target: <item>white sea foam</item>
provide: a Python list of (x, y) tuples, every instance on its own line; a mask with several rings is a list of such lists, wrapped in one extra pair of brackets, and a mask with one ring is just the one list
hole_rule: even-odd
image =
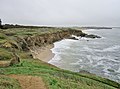
[(81, 37), (81, 40), (94, 40), (91, 38)]
[(70, 63), (70, 65), (80, 65), (79, 61), (78, 61), (74, 63)]
[(55, 55), (48, 63), (54, 64), (55, 63), (56, 63), (61, 60), (61, 57), (57, 54), (55, 54)]
[(120, 49), (120, 45), (115, 45), (110, 47), (109, 47), (102, 50), (103, 52), (110, 51), (117, 51), (115, 50)]
[(93, 52), (112, 52), (117, 50), (120, 49), (120, 45), (113, 45), (115, 46), (111, 46), (107, 48), (101, 49), (103, 50), (97, 49), (93, 49), (87, 46), (83, 48), (85, 49), (85, 50)]
[(80, 40), (81, 37), (75, 36), (76, 35), (71, 35), (71, 36), (76, 38), (76, 39)]
[[(72, 43), (77, 41), (70, 39), (64, 39), (60, 41), (54, 43), (54, 48), (51, 49), (52, 53), (56, 54), (55, 55), (48, 63), (54, 64), (55, 63), (56, 63), (61, 60), (60, 54), (62, 54), (63, 52), (63, 50), (70, 49), (71, 42)], [(64, 53), (64, 54), (65, 54), (66, 53)]]
[(92, 56), (93, 55), (86, 55), (87, 59), (89, 60), (91, 64), (93, 63)]
[(70, 65), (80, 65), (80, 62), (82, 62), (82, 59), (78, 59), (80, 60), (74, 63), (70, 63)]
[(55, 49), (61, 49), (61, 48), (65, 49), (69, 49), (70, 47), (69, 46), (71, 42), (72, 44), (71, 40), (65, 39), (54, 43), (54, 47), (52, 51)]
[(103, 71), (106, 72), (104, 74), (108, 76), (111, 76), (109, 75), (110, 71), (107, 70), (112, 68), (110, 67), (105, 67)]
[(119, 73), (120, 73), (120, 68), (116, 71)]
[(94, 52), (93, 51), (95, 50), (90, 48), (91, 47), (85, 46), (82, 48), (86, 51)]
[(117, 58), (112, 56), (108, 55), (110, 56), (93, 56), (93, 59), (98, 61), (102, 60), (106, 61), (104, 60), (107, 60), (115, 62), (120, 62), (117, 60), (113, 60)]

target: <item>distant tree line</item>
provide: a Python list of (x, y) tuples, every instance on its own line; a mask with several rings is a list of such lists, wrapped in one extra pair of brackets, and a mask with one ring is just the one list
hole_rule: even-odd
[(55, 28), (53, 27), (41, 26), (29, 26), (19, 25), (15, 24), (17, 25), (9, 24), (5, 24), (3, 25), (2, 25), (4, 29), (13, 28), (32, 28), (30, 29), (34, 28), (32, 29), (37, 28)]
[(0, 28), (2, 29), (3, 28), (1, 18), (0, 21)]
[(15, 28), (55, 28), (53, 27), (41, 26), (27, 26), (15, 24), (16, 25), (12, 24), (6, 24), (2, 25), (2, 20), (0, 18), (0, 28), (2, 29)]

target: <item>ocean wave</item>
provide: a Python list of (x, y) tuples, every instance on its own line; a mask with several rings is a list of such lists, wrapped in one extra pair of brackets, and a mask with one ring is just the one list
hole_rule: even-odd
[(77, 42), (77, 40), (68, 39), (64, 39), (60, 41), (54, 43), (54, 48), (64, 48), (65, 50), (65, 48), (70, 46), (72, 43)]
[(79, 40), (82, 38), (79, 36), (72, 35), (71, 37), (74, 37)]
[(86, 55), (87, 58), (92, 65), (93, 61), (92, 59), (93, 59), (92, 56), (93, 55)]
[(110, 51), (117, 51), (115, 50), (120, 49), (120, 45), (115, 45), (110, 47), (109, 47), (102, 50), (103, 52)]
[(82, 62), (82, 59), (78, 59), (80, 60), (74, 63), (70, 63), (70, 65), (80, 65), (80, 62)]
[(82, 37), (81, 40), (91, 40), (93, 38), (90, 38)]
[(87, 46), (85, 46), (83, 47), (84, 51), (88, 51), (91, 52), (92, 51), (93, 52), (95, 50)]
[(119, 73), (120, 73), (120, 68), (116, 71)]
[(107, 48), (105, 48), (101, 50), (97, 49), (93, 49), (87, 46), (83, 48), (85, 49), (83, 50), (94, 52), (112, 52), (117, 50), (120, 49), (120, 45), (113, 45), (115, 46), (111, 46)]
[[(100, 31), (93, 29), (89, 30), (85, 30), (89, 32), (86, 33), (96, 34), (102, 35), (102, 39), (94, 39), (82, 37), (83, 38), (78, 37), (79, 40), (65, 39), (62, 40), (58, 42), (55, 42), (54, 45), (55, 45), (52, 51), (55, 55), (55, 56), (51, 61), (50, 59), (49, 63), (55, 65), (59, 67), (66, 68), (66, 66), (70, 66), (70, 71), (72, 67), (75, 71), (76, 70), (83, 69), (91, 72), (92, 73), (96, 74), (100, 75), (99, 74), (107, 77), (110, 76), (110, 79), (117, 79), (117, 78), (120, 74), (120, 55), (119, 57), (120, 52), (120, 48), (119, 35), (118, 37), (116, 36), (120, 34), (116, 34), (115, 33), (116, 37), (112, 38), (112, 36), (108, 34), (111, 34), (113, 34), (113, 32), (107, 34), (105, 33), (108, 33), (108, 30), (98, 30)], [(99, 32), (102, 31), (104, 32)], [(109, 31), (111, 31), (110, 29)], [(93, 30), (93, 33), (92, 32)]]

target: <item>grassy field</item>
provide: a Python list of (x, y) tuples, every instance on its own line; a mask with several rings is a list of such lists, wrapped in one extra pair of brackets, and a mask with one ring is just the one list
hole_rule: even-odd
[[(16, 74), (24, 75), (39, 76), (43, 78), (44, 80), (44, 81), (49, 89), (117, 89), (120, 85), (118, 83), (111, 81), (110, 80), (99, 77), (92, 74), (76, 73), (70, 71), (62, 70), (53, 66), (38, 60), (32, 59), (24, 59), (18, 64), (14, 65), (10, 67), (4, 68), (0, 68), (0, 70), (2, 73), (2, 75), (9, 75), (14, 74), (18, 75)], [(1, 86), (1, 82), (0, 84)]]
[[(20, 37), (31, 36), (38, 34), (51, 33), (59, 31), (61, 31), (61, 28), (38, 28), (34, 29), (22, 28), (11, 28), (13, 29), (9, 29), (1, 30), (0, 28), (0, 62), (3, 61), (9, 61), (12, 59), (13, 55), (13, 45), (15, 45), (16, 49), (15, 47), (14, 52), (16, 52), (20, 58), (20, 63), (7, 67), (0, 67), (0, 89), (21, 89), (19, 82), (15, 79), (9, 77), (9, 75), (13, 75), (12, 74), (16, 75), (20, 75), (33, 76), (42, 77), (42, 78), (45, 83), (47, 88), (50, 89), (116, 89), (120, 88), (120, 84), (110, 80), (103, 78), (100, 77), (93, 74), (85, 73), (77, 73), (65, 70), (60, 69), (52, 65), (48, 64), (36, 59), (34, 59), (31, 57), (31, 53), (28, 51), (24, 51), (17, 49), (16, 45), (17, 46), (19, 46), (15, 40), (16, 40), (16, 37)], [(66, 29), (67, 28), (63, 29), (66, 30)]]

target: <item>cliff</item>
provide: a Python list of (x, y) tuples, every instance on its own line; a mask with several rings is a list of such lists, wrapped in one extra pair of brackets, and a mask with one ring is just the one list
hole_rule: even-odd
[[(20, 54), (19, 53), (23, 52), (22, 57), (20, 58), (22, 58), (25, 53), (24, 52), (28, 52), (29, 54), (25, 55), (26, 56), (32, 57), (32, 53), (30, 53), (29, 52), (32, 50), (34, 50), (34, 48), (38, 47), (42, 47), (47, 45), (52, 44), (57, 41), (59, 41), (63, 39), (68, 38), (77, 40), (79, 40), (73, 37), (70, 36), (74, 35), (84, 37), (96, 38), (100, 38), (99, 36), (93, 35), (89, 35), (84, 33), (80, 30), (73, 29), (69, 28), (53, 28), (47, 27), (49, 28), (45, 27), (47, 28), (41, 28), (37, 29), (33, 28), (35, 29), (21, 28), (14, 29), (0, 30), (2, 31), (1, 38), (3, 40), (0, 44), (1, 47), (4, 52), (8, 51), (7, 52), (7, 54), (9, 54), (13, 56), (9, 56), (9, 59), (13, 59), (11, 64), (16, 63), (20, 62), (19, 61), (18, 58)], [(6, 56), (1, 55), (1, 58), (5, 58)], [(15, 55), (16, 55), (19, 54), (17, 58)], [(15, 61), (15, 57), (16, 59), (18, 61)], [(15, 54), (16, 52), (17, 54)], [(12, 55), (13, 53), (14, 55)]]
[(23, 38), (19, 38), (18, 36), (17, 40), (16, 40), (22, 49), (22, 50), (26, 51), (24, 50), (29, 50), (29, 48), (32, 48), (36, 46), (40, 47), (43, 46), (54, 43), (54, 42), (59, 41), (65, 38), (69, 38), (72, 36), (70, 35), (82, 36), (82, 37), (86, 35), (85, 33), (84, 33), (80, 30), (73, 30), (69, 29), (71, 30), (64, 30), (56, 32), (50, 33), (46, 33), (38, 35), (28, 36), (27, 36)]

